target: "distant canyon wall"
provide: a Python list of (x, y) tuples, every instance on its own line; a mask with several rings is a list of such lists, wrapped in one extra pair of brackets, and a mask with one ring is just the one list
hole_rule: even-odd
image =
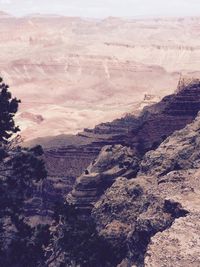
[(200, 18), (155, 19), (131, 20), (116, 18), (109, 18), (102, 20), (97, 20), (50, 16), (33, 16), (21, 18), (5, 16), (0, 16), (0, 46), (1, 50), (0, 61), (0, 68), (1, 74), (10, 85), (14, 94), (22, 100), (20, 112), (17, 119), (25, 139), (31, 139), (41, 136), (54, 136), (60, 134), (76, 133), (87, 127), (92, 127), (101, 122), (111, 121), (127, 112), (133, 111), (146, 93), (161, 97), (174, 91), (181, 74), (198, 77), (200, 64), (200, 41), (198, 37), (200, 26)]

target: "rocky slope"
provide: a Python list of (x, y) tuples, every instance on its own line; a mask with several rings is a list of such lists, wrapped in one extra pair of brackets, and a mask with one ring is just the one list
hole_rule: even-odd
[[(103, 149), (96, 161), (92, 163), (88, 169), (76, 182), (74, 190), (68, 199), (78, 207), (86, 207), (91, 205), (92, 215), (96, 223), (99, 234), (109, 241), (120, 256), (119, 266), (143, 266), (147, 267), (200, 266), (199, 251), (199, 232), (200, 182), (199, 178), (200, 170), (199, 152), (200, 140), (200, 112), (195, 120), (183, 129), (175, 132), (159, 145), (157, 149), (147, 152), (141, 161), (137, 160), (137, 164), (131, 164), (135, 154), (131, 149), (127, 156), (127, 148), (122, 146), (109, 146)], [(162, 103), (162, 110), (168, 114), (173, 114), (166, 107), (176, 107), (174, 114), (179, 116), (182, 109), (183, 116), (194, 115), (199, 106), (195, 101), (187, 106), (189, 94), (197, 94), (199, 83), (198, 86), (190, 85), (181, 89), (176, 96), (184, 101), (174, 105), (173, 100), (166, 104), (166, 99), (174, 99), (170, 97), (165, 98)], [(112, 181), (112, 185), (103, 187), (104, 192), (100, 192), (98, 187), (104, 180)], [(125, 163), (131, 154), (127, 169)], [(157, 109), (154, 105), (154, 114), (158, 114)], [(125, 175), (130, 172), (130, 176)]]
[(111, 122), (98, 124), (94, 129), (86, 129), (76, 135), (65, 135), (47, 138), (40, 138), (28, 143), (28, 145), (40, 144), (44, 146), (47, 165), (50, 175), (55, 175), (56, 172), (58, 176), (62, 177), (63, 175), (76, 177), (80, 175), (89, 164), (98, 154), (103, 146), (118, 144), (130, 146), (134, 150), (142, 154), (146, 151), (157, 146), (168, 136), (176, 130), (183, 128), (194, 119), (200, 109), (200, 84), (199, 80), (194, 80), (179, 87), (175, 94), (165, 97), (159, 102), (148, 107), (144, 107), (143, 111), (136, 115), (128, 114), (120, 119), (117, 119)]
[(178, 201), (189, 213), (186, 218), (181, 218), (175, 221), (172, 227), (161, 233), (156, 234), (152, 239), (148, 247), (145, 260), (145, 266), (200, 266), (199, 249), (199, 233), (200, 227), (199, 223), (200, 185), (199, 176), (200, 172), (199, 157), (200, 133), (200, 113), (194, 122), (181, 131), (175, 133), (163, 143), (160, 146), (156, 151), (147, 153), (141, 164), (141, 174), (153, 175), (157, 177), (159, 194), (168, 199)]
[[(200, 163), (199, 159), (200, 155), (199, 148), (199, 131), (200, 127), (199, 120), (199, 115), (191, 125), (186, 126), (181, 132), (177, 131), (175, 132), (169, 137), (154, 151), (147, 152), (144, 157), (140, 165), (140, 174), (151, 175), (155, 174), (162, 177), (164, 175), (172, 171), (176, 171), (180, 170), (198, 168), (200, 167)], [(161, 179), (160, 183), (163, 181)]]
[(89, 209), (90, 210), (92, 206), (98, 199), (106, 189), (112, 185), (117, 177), (121, 176), (126, 178), (135, 176), (137, 172), (138, 168), (138, 159), (130, 148), (119, 145), (113, 146), (104, 146), (101, 151), (99, 155), (89, 166), (81, 176), (77, 179), (72, 192), (68, 196), (67, 201), (75, 206), (81, 210)]
[(130, 266), (130, 264), (134, 264), (137, 266), (143, 266), (146, 250), (152, 236), (159, 232), (163, 231), (169, 228), (176, 219), (187, 215), (187, 210), (182, 207), (178, 202), (166, 199), (157, 193), (156, 188), (152, 188), (152, 179), (147, 180), (146, 177), (139, 179), (132, 179), (128, 180), (124, 178), (119, 177), (115, 183), (111, 186), (95, 205), (92, 214), (97, 224), (97, 229), (100, 235), (107, 239), (113, 247), (114, 251), (118, 249), (121, 257), (121, 266)]

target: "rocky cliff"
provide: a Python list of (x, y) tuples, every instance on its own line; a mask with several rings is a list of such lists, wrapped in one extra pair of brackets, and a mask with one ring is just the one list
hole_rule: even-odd
[(140, 165), (140, 170), (139, 174), (152, 175), (157, 174), (155, 175), (162, 176), (172, 171), (176, 171), (180, 170), (189, 169), (200, 168), (199, 156), (200, 158), (199, 147), (199, 130), (200, 126), (199, 121), (200, 113), (192, 124), (188, 125), (181, 131), (176, 131), (169, 137), (154, 151), (150, 151), (146, 153)]
[[(200, 260), (198, 255), (199, 233), (199, 216), (200, 182), (199, 178), (200, 168), (199, 154), (200, 138), (200, 113), (192, 123), (183, 128), (189, 121), (190, 123), (200, 109), (199, 100), (200, 85), (198, 81), (186, 85), (174, 95), (166, 97), (159, 103), (145, 109), (139, 118), (143, 119), (138, 131), (142, 137), (146, 151), (150, 148), (149, 144), (156, 140), (160, 142), (163, 133), (170, 135), (159, 145), (143, 155), (135, 150), (135, 137), (130, 138), (132, 149), (121, 145), (112, 145), (104, 147), (96, 161), (94, 161), (76, 181), (73, 191), (66, 199), (74, 204), (84, 213), (85, 209), (91, 211), (92, 216), (96, 223), (99, 234), (107, 240), (119, 254), (119, 266), (134, 266), (157, 267), (164, 266), (168, 267), (175, 266), (200, 266)], [(147, 122), (149, 126), (149, 134), (144, 135), (146, 127)], [(176, 124), (177, 129), (184, 128), (171, 133)]]
[[(91, 205), (115, 180), (119, 176), (136, 176), (138, 169), (138, 163), (145, 152), (151, 149), (155, 149), (161, 142), (176, 130), (183, 128), (188, 123), (192, 121), (200, 108), (200, 85), (199, 80), (194, 80), (189, 82), (180, 87), (174, 95), (167, 96), (157, 103), (150, 106), (146, 106), (138, 116), (129, 114), (120, 119), (117, 119), (112, 122), (99, 124), (93, 129), (86, 129), (77, 135), (63, 135), (55, 138), (51, 137), (43, 139), (38, 139), (30, 144), (42, 143), (45, 151), (44, 156), (48, 173), (48, 179), (39, 191), (38, 196), (34, 201), (40, 204), (41, 210), (51, 214), (56, 201), (63, 201), (63, 197), (71, 191), (76, 177), (79, 177), (73, 190), (72, 197), (72, 203), (77, 202), (79, 206), (91, 207)], [(106, 163), (113, 172), (108, 179), (109, 182), (105, 182), (105, 176), (108, 175), (104, 168), (103, 160), (94, 161), (104, 146), (109, 146), (103, 150), (99, 157), (106, 160)], [(116, 144), (127, 147), (127, 150), (130, 155), (125, 155), (122, 164), (118, 163), (122, 153)], [(130, 164), (133, 166), (129, 173), (125, 173)], [(103, 154), (113, 155), (107, 157)], [(116, 157), (114, 163), (112, 156)], [(101, 190), (99, 190), (99, 184), (101, 184)], [(102, 176), (97, 174), (102, 172)], [(90, 167), (86, 169), (90, 163)], [(92, 183), (89, 182), (92, 178)], [(131, 154), (132, 160), (130, 161)]]
[(199, 157), (200, 135), (200, 113), (194, 121), (182, 130), (177, 131), (168, 138), (154, 151), (147, 152), (140, 164), (140, 171), (135, 179), (117, 178), (113, 185), (107, 190), (95, 204), (92, 213), (95, 219), (99, 233), (109, 240), (115, 246), (127, 249), (126, 259), (123, 260), (120, 266), (131, 266), (131, 262), (134, 266), (157, 267), (164, 266), (168, 267), (175, 266), (200, 266), (199, 249), (199, 225), (200, 183), (199, 176), (200, 170)]
[(200, 109), (200, 84), (199, 80), (195, 80), (179, 90), (175, 94), (164, 97), (161, 101), (153, 105), (145, 107), (141, 113), (137, 116), (129, 114), (119, 119), (117, 119), (111, 122), (99, 124), (93, 129), (86, 129), (75, 136), (71, 135), (71, 136), (64, 135), (53, 138), (40, 138), (28, 144), (34, 144), (38, 143), (44, 145), (46, 160), (50, 175), (55, 175), (56, 172), (58, 176), (71, 176), (76, 177), (80, 175), (89, 164), (98, 154), (103, 146), (118, 144), (129, 146), (135, 151), (142, 155), (148, 150), (157, 146), (167, 137), (175, 131), (183, 128), (194, 119)]
[(119, 145), (113, 146), (104, 146), (101, 151), (99, 155), (89, 166), (81, 176), (77, 179), (72, 192), (68, 195), (67, 200), (70, 203), (74, 205), (81, 210), (86, 209), (90, 211), (94, 204), (107, 188), (111, 186), (114, 182), (116, 178), (120, 176), (128, 178), (135, 176), (138, 170), (138, 159), (130, 148)]

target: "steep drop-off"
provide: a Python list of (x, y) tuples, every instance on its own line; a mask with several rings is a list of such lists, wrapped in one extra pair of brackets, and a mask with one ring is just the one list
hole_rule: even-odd
[(156, 148), (162, 141), (176, 130), (183, 128), (194, 119), (200, 109), (200, 84), (199, 80), (194, 80), (187, 84), (186, 84), (177, 90), (175, 94), (165, 97), (158, 103), (144, 108), (142, 112), (137, 116), (129, 114), (120, 119), (115, 120), (112, 122), (99, 124), (93, 129), (86, 129), (75, 136), (69, 136), (65, 135), (49, 138), (39, 138), (28, 144), (40, 144), (44, 146), (46, 160), (50, 175), (67, 176), (78, 177), (89, 164), (98, 154), (103, 146), (118, 144), (130, 146), (135, 151), (142, 155), (143, 153), (152, 148)]
[[(34, 143), (44, 144), (45, 154), (44, 155), (49, 176), (38, 196), (36, 203), (42, 199), (42, 206), (41, 210), (46, 210), (51, 214), (53, 205), (55, 207), (55, 201), (62, 201), (64, 196), (71, 191), (76, 177), (80, 177), (77, 181), (72, 194), (72, 203), (76, 203), (80, 206), (91, 209), (92, 205), (115, 180), (119, 174), (127, 178), (126, 168), (129, 168), (129, 164), (133, 166), (133, 170), (129, 174), (130, 178), (137, 175), (138, 167), (138, 163), (145, 152), (151, 149), (155, 149), (164, 139), (175, 131), (184, 127), (194, 119), (200, 107), (200, 84), (198, 80), (193, 80), (183, 86), (179, 84), (179, 88), (175, 94), (165, 97), (158, 103), (144, 109), (138, 116), (128, 115), (122, 118), (109, 123), (103, 123), (97, 126), (93, 129), (87, 129), (75, 136), (63, 136), (55, 138), (43, 139), (37, 139)], [(118, 151), (116, 145), (131, 147), (132, 160), (130, 162), (130, 157), (125, 157), (122, 163), (113, 162), (112, 156), (107, 158), (107, 163), (109, 167), (113, 166), (114, 172), (110, 177), (109, 182), (103, 182), (106, 172), (104, 166), (103, 160), (98, 161), (94, 161), (101, 150), (106, 145), (111, 146), (106, 153), (118, 156)], [(100, 175), (96, 174), (97, 166), (99, 170)], [(100, 190), (98, 187), (99, 184), (103, 185)], [(90, 183), (91, 176), (94, 181)], [(90, 167), (87, 170), (87, 166), (91, 163)]]
[(130, 266), (131, 263), (137, 266), (153, 267), (168, 266), (200, 266), (199, 251), (199, 226), (200, 182), (199, 175), (200, 171), (199, 156), (200, 134), (200, 113), (196, 119), (182, 130), (177, 131), (164, 141), (155, 151), (151, 151), (146, 154), (140, 164), (140, 171), (138, 175), (135, 179), (117, 178), (113, 185), (109, 188), (95, 204), (92, 213), (95, 219), (99, 233), (109, 240), (117, 248), (125, 246), (127, 249), (127, 257), (121, 266)]
[[(175, 95), (166, 97), (158, 104), (146, 109), (141, 116), (147, 120), (151, 126), (150, 122), (155, 117), (157, 122), (160, 117), (160, 124), (165, 126), (156, 132), (155, 124), (151, 124), (155, 133), (152, 139), (160, 137), (160, 134), (172, 117), (177, 121), (177, 127), (181, 127), (182, 129), (174, 132), (154, 150), (147, 152), (143, 157), (141, 161), (137, 158), (136, 164), (132, 164), (137, 151), (123, 146), (108, 146), (103, 148), (96, 161), (92, 163), (85, 173), (77, 179), (74, 189), (67, 199), (74, 204), (84, 213), (86, 208), (92, 211), (92, 216), (96, 223), (98, 232), (112, 245), (114, 250), (121, 252), (121, 266), (143, 266), (147, 267), (174, 266), (200, 266), (199, 251), (199, 231), (200, 181), (199, 177), (200, 169), (199, 157), (200, 135), (200, 113), (193, 122), (184, 128), (182, 122), (186, 123), (194, 118), (200, 108), (199, 103), (199, 81), (195, 81), (186, 86), (180, 88)], [(148, 151), (150, 141), (144, 143)], [(169, 124), (168, 134), (172, 129), (171, 124)], [(143, 140), (148, 140), (146, 136)], [(125, 175), (130, 172), (130, 176)]]

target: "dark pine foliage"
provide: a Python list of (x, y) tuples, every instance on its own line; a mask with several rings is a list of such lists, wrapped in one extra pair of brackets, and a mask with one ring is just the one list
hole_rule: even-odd
[(66, 203), (56, 207), (55, 220), (56, 225), (55, 230), (52, 236), (51, 245), (52, 250), (47, 261), (48, 267), (50, 263), (54, 264), (50, 266), (68, 267), (66, 266), (97, 267), (113, 267), (120, 263), (121, 259), (115, 252), (113, 248), (103, 237), (99, 235), (96, 229), (96, 225), (91, 217), (87, 216), (87, 218), (80, 216), (80, 211), (73, 205)]
[(8, 143), (8, 139), (12, 136), (13, 133), (17, 133), (19, 131), (19, 127), (15, 126), (14, 117), (18, 109), (18, 105), (21, 101), (15, 98), (14, 97), (13, 99), (11, 94), (8, 90), (9, 86), (4, 83), (3, 82), (2, 78), (0, 78), (0, 142), (3, 143)]
[(16, 135), (19, 130), (14, 121), (14, 117), (17, 111), (20, 100), (13, 98), (11, 94), (8, 90), (8, 86), (0, 79), (0, 267), (67, 267), (71, 266), (92, 267), (112, 267), (118, 264), (124, 256), (124, 252), (115, 251), (113, 248), (103, 237), (99, 236), (92, 218), (82, 218), (75, 207), (66, 203), (56, 205), (56, 211), (54, 221), (54, 225), (50, 227), (47, 225), (42, 225), (32, 226), (27, 223), (26, 216), (26, 202), (31, 200), (34, 186), (39, 182), (45, 179), (47, 174), (45, 168), (43, 160), (41, 158), (43, 152), (41, 147), (27, 148), (21, 147), (17, 141)]
[(17, 141), (17, 137), (12, 135), (19, 131), (19, 127), (15, 126), (14, 117), (17, 111), (20, 100), (13, 98), (11, 94), (8, 90), (9, 87), (3, 83), (2, 79), (0, 79), (0, 266), (7, 267), (29, 267), (44, 266), (44, 247), (48, 244), (49, 234), (48, 226), (43, 225), (39, 225), (36, 227), (32, 227), (26, 223), (25, 212), (26, 207), (25, 202), (30, 199), (32, 189), (37, 182), (46, 178), (46, 172), (44, 162), (40, 159), (43, 152), (40, 146), (35, 147), (31, 149), (20, 147)]

